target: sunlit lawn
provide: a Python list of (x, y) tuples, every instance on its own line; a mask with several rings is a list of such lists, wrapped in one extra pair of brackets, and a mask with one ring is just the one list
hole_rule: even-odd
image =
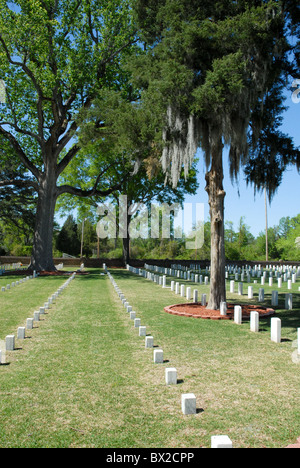
[[(42, 321), (35, 324), (35, 328), (26, 332), (27, 339), (16, 341), (16, 350), (7, 354), (7, 365), (0, 366), (0, 408), (1, 414), (0, 447), (7, 447), (190, 447), (210, 447), (211, 435), (226, 434), (231, 438), (235, 447), (283, 447), (295, 441), (300, 435), (300, 401), (299, 396), (300, 364), (292, 361), (300, 319), (299, 283), (294, 286), (294, 310), (288, 312), (282, 309), (282, 301), (277, 313), (282, 320), (282, 343), (278, 345), (270, 341), (270, 319), (261, 322), (260, 333), (256, 334), (249, 332), (249, 322), (239, 326), (230, 321), (219, 322), (172, 316), (163, 311), (164, 306), (185, 301), (171, 291), (123, 270), (109, 270), (148, 331), (154, 338), (154, 345), (163, 349), (165, 362), (161, 364), (153, 364), (153, 350), (145, 349), (144, 338), (140, 337), (107, 277), (100, 275), (101, 270), (91, 270), (89, 275), (76, 277)], [(31, 316), (67, 278), (38, 278), (0, 294), (0, 339), (15, 333), (18, 326), (24, 326), (26, 318)], [(197, 398), (197, 414), (189, 416), (181, 414), (181, 393), (194, 393)], [(164, 374), (166, 367), (177, 367), (179, 381), (176, 386), (165, 386)], [(228, 299), (240, 304), (241, 298), (237, 295), (228, 295)], [(197, 285), (200, 294), (208, 291), (208, 287)], [(270, 305), (270, 289), (266, 286), (266, 300)], [(243, 301), (249, 302), (244, 294)]]

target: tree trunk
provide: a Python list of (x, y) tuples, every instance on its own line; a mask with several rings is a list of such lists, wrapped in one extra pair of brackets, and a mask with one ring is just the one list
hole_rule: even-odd
[(130, 240), (128, 236), (127, 238), (123, 238), (123, 258), (124, 264), (125, 266), (130, 263)]
[(56, 270), (53, 259), (53, 231), (55, 207), (57, 198), (56, 173), (54, 166), (52, 169), (45, 170), (45, 171), (39, 182), (38, 201), (37, 205), (36, 220), (34, 239), (33, 249), (30, 268), (37, 271), (54, 271)]
[(220, 303), (226, 301), (225, 265), (224, 223), (224, 200), (226, 194), (223, 187), (223, 163), (222, 159), (223, 147), (222, 140), (218, 138), (218, 142), (212, 147), (212, 155), (211, 170), (206, 175), (206, 180), (207, 184), (206, 189), (209, 199), (211, 223), (211, 273), (210, 296), (207, 308), (214, 310), (220, 310)]
[(127, 224), (126, 231), (127, 237), (124, 237), (123, 240), (123, 259), (125, 267), (126, 267), (126, 265), (130, 263), (130, 242), (129, 227), (131, 219), (131, 215), (128, 214), (128, 205), (127, 208)]

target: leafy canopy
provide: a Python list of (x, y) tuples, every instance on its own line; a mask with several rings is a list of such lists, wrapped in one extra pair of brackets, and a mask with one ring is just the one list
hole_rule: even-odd
[[(77, 112), (81, 107), (89, 105), (99, 89), (119, 85), (124, 78), (120, 70), (121, 53), (134, 42), (134, 28), (131, 21), (129, 0), (16, 0), (12, 2), (0, 0), (0, 77), (5, 81), (7, 93), (7, 106), (0, 108), (0, 123), (3, 127), (2, 133), (14, 142), (24, 162), (36, 177), (40, 174), (34, 167), (42, 171), (46, 153), (51, 153), (54, 159), (59, 161), (61, 152), (71, 141), (77, 128), (76, 121)], [(9, 125), (11, 136), (4, 132)]]

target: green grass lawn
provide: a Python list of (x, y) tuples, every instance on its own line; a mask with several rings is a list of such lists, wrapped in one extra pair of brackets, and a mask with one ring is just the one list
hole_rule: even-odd
[[(89, 275), (76, 277), (34, 329), (26, 332), (27, 339), (16, 341), (16, 350), (7, 354), (7, 364), (0, 367), (0, 447), (38, 447), (179, 448), (210, 447), (211, 435), (226, 434), (231, 438), (235, 447), (283, 447), (296, 441), (300, 434), (299, 401), (300, 365), (292, 360), (300, 319), (299, 283), (294, 286), (294, 310), (288, 312), (279, 307), (276, 312), (282, 320), (282, 343), (278, 345), (270, 341), (270, 318), (260, 322), (260, 333), (254, 334), (249, 331), (249, 322), (239, 326), (230, 321), (211, 321), (171, 316), (163, 311), (164, 306), (185, 301), (171, 291), (123, 270), (111, 270), (112, 275), (150, 334), (154, 336), (154, 345), (163, 349), (165, 362), (161, 364), (153, 364), (153, 350), (144, 348), (144, 339), (139, 336), (107, 276), (100, 276), (101, 270), (91, 270)], [(0, 340), (8, 334), (16, 334), (17, 326), (24, 326), (26, 318), (31, 316), (66, 279), (49, 277), (31, 280), (15, 289), (0, 294)], [(185, 416), (181, 413), (181, 393), (194, 393), (197, 398), (197, 415)], [(166, 386), (164, 378), (165, 367), (176, 367), (178, 372), (178, 386)], [(242, 298), (237, 295), (228, 295), (228, 299), (240, 304)], [(208, 291), (208, 287), (196, 285), (200, 293)], [(272, 291), (266, 285), (266, 302)], [(11, 277), (6, 277), (7, 284), (12, 282)], [(242, 301), (249, 302), (244, 295)]]

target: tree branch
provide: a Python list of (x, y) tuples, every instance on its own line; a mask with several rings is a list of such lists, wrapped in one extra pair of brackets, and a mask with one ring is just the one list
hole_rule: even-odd
[(36, 189), (34, 190), (38, 191), (38, 183), (34, 181), (28, 180), (23, 180), (9, 179), (11, 180), (0, 181), (0, 188), (9, 186), (14, 185), (15, 187), (26, 188), (30, 187)]
[(30, 161), (26, 155), (18, 142), (12, 134), (5, 130), (0, 126), (0, 136), (1, 134), (5, 138), (11, 143), (19, 158), (26, 168), (35, 176), (38, 181), (41, 175), (39, 169)]
[(17, 122), (13, 123), (8, 121), (3, 121), (5, 122), (0, 122), (0, 126), (8, 125), (9, 126), (13, 127), (17, 132), (31, 137), (38, 141), (40, 144), (41, 142), (41, 141), (38, 135), (33, 132), (26, 130), (22, 129), (18, 126)]
[(65, 169), (76, 155), (80, 149), (81, 148), (77, 145), (74, 145), (68, 152), (66, 155), (60, 162), (57, 166), (57, 171), (56, 169), (57, 177), (65, 170)]
[(132, 176), (132, 172), (128, 172), (121, 182), (108, 189), (104, 190), (98, 190), (97, 187), (103, 174), (109, 169), (107, 168), (97, 176), (97, 178), (93, 188), (89, 190), (83, 190), (79, 188), (73, 187), (69, 185), (65, 185), (58, 187), (58, 196), (67, 193), (84, 198), (88, 197), (97, 196), (106, 197), (110, 195), (116, 191), (121, 189), (126, 180), (127, 180)]
[(62, 195), (63, 193), (67, 193), (84, 198), (90, 197), (95, 195), (104, 197), (109, 195), (111, 194), (122, 186), (122, 183), (119, 184), (107, 190), (102, 191), (94, 188), (90, 190), (84, 190), (67, 185), (65, 185), (58, 187), (58, 195)]
[(7, 46), (3, 38), (0, 33), (0, 43), (1, 43), (3, 47), (8, 60), (12, 65), (22, 68), (25, 73), (31, 80), (38, 94), (41, 98), (44, 98), (43, 94), (42, 89), (38, 83), (34, 75), (24, 62), (19, 62), (12, 59)]

